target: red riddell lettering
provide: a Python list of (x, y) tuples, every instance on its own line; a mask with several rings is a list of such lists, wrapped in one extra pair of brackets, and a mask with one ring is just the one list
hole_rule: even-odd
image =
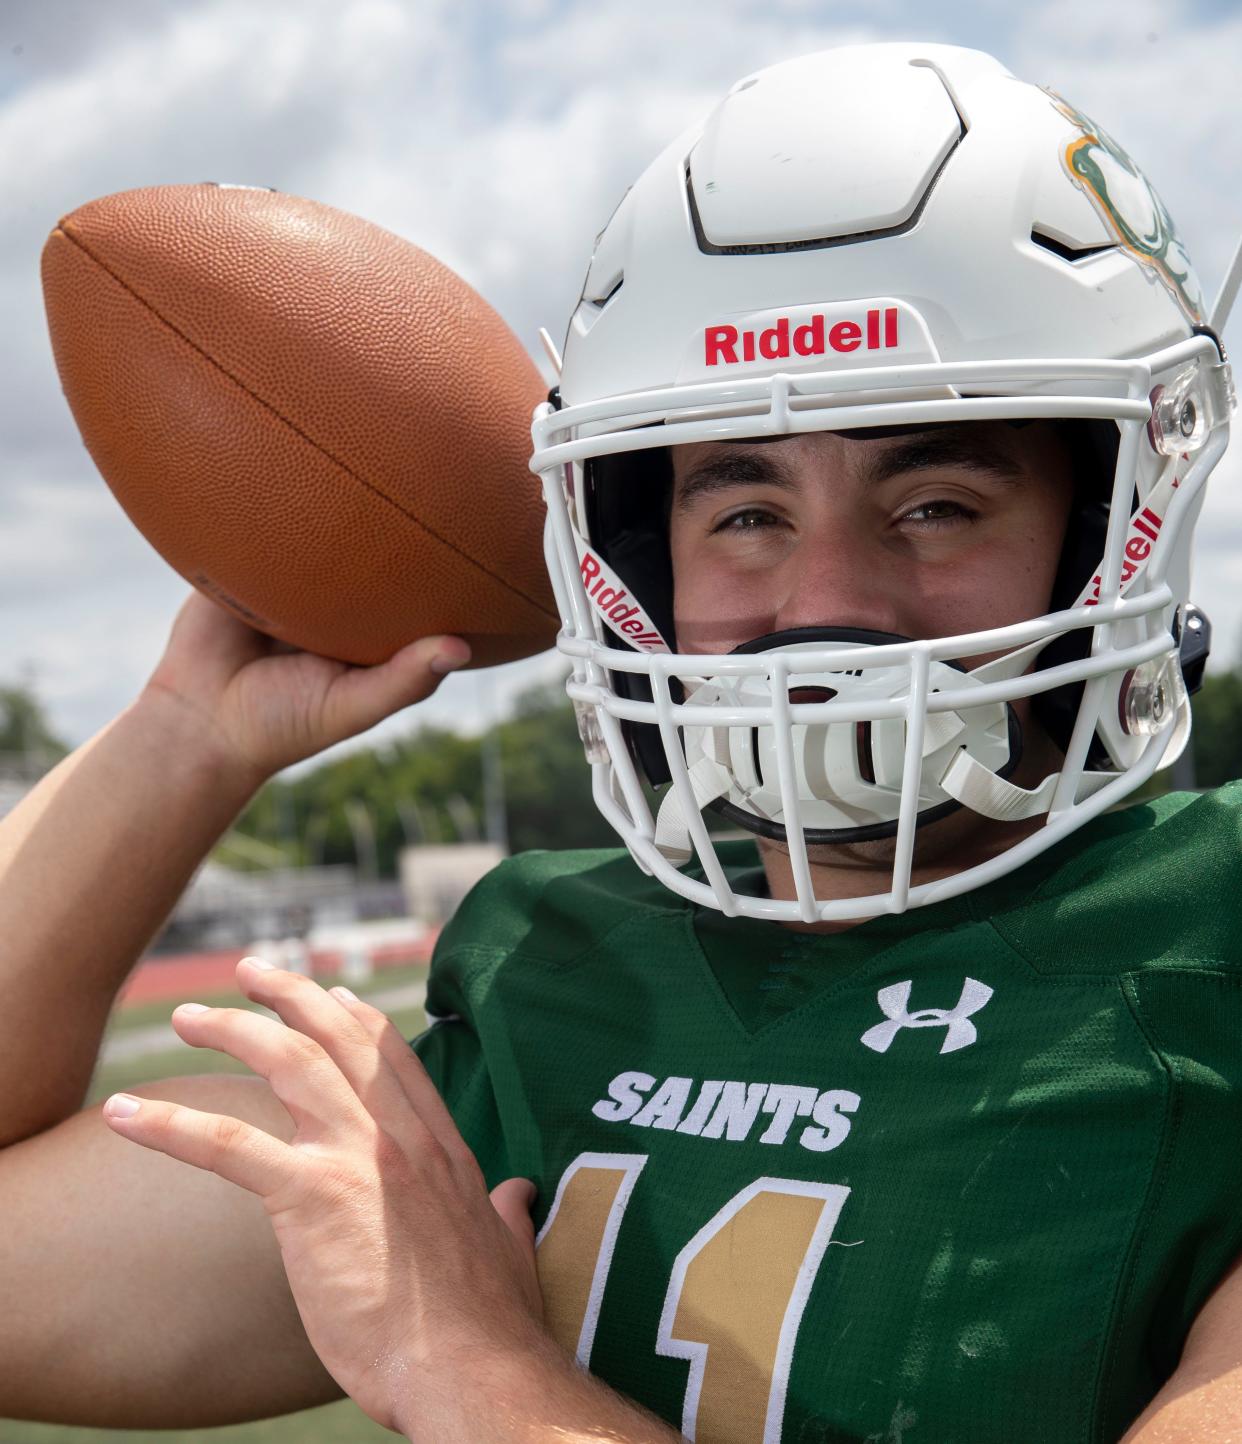
[(600, 559), (588, 551), (583, 551), (580, 562), (580, 572), (585, 591), (600, 614), (611, 620), (619, 630), (631, 638), (635, 646), (664, 648), (663, 639), (636, 603), (628, 600), (628, 590), (610, 585), (608, 575)]
[(877, 307), (866, 311), (862, 322), (848, 319), (837, 321), (829, 328), (822, 313), (813, 314), (808, 321), (794, 326), (790, 316), (779, 316), (772, 325), (759, 331), (740, 330), (731, 323), (706, 327), (704, 331), (704, 362), (706, 366), (731, 365), (763, 359), (772, 360), (789, 358), (793, 354), (804, 357), (866, 350), (898, 349), (899, 345), (899, 311), (897, 307), (885, 307), (882, 313)]
[(1144, 533), (1150, 540), (1155, 541), (1161, 524), (1161, 519), (1153, 513), (1147, 507), (1133, 520), (1132, 525), (1138, 530)]
[[(1151, 551), (1151, 544), (1132, 534), (1126, 541), (1119, 579), (1119, 587), (1124, 587), (1134, 576)], [(1152, 542), (1156, 542), (1164, 519), (1149, 508), (1145, 508), (1130, 521), (1131, 532), (1140, 532)], [(1102, 581), (1101, 575), (1096, 573), (1091, 582), (1091, 592), (1083, 601), (1082, 605), (1090, 606), (1099, 604)]]
[(722, 357), (726, 363), (737, 363), (736, 345), (738, 340), (738, 332), (736, 327), (725, 325), (708, 328), (705, 334), (707, 365), (716, 365)]
[(815, 314), (809, 323), (797, 327), (793, 334), (793, 348), (796, 353), (805, 356), (824, 353), (824, 316)]

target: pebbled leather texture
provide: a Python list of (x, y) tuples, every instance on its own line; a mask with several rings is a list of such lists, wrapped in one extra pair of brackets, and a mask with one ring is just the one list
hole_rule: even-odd
[(445, 633), (467, 637), (477, 666), (511, 660), (551, 646), (559, 622), (542, 558), (543, 501), (528, 465), (531, 411), (547, 390), (531, 359), (498, 314), (456, 274), (416, 246), (362, 219), (312, 201), (262, 190), (202, 185), (149, 187), (97, 199), (61, 219), (42, 252), (43, 287), (52, 346), (66, 397), (91, 456), (130, 518), (180, 575), (264, 631), (302, 648), (356, 663), (376, 663), (416, 637)]

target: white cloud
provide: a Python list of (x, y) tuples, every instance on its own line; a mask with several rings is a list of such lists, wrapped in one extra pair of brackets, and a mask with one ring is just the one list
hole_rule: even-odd
[[(37, 253), (57, 216), (93, 197), (130, 186), (212, 178), (270, 184), (361, 213), (437, 253), (487, 295), (532, 350), (540, 323), (559, 336), (580, 284), (592, 239), (626, 186), (667, 139), (708, 108), (739, 74), (786, 56), (847, 41), (915, 35), (994, 48), (1020, 75), (1058, 87), (1115, 133), (1146, 168), (1175, 214), (1211, 295), (1238, 226), (1234, 59), (1242, 50), (1242, 15), (1199, 16), (1189, 3), (1045, 0), (1036, 7), (940, 7), (932, 20), (910, 0), (885, 0), (840, 23), (816, 0), (723, 0), (708, 11), (698, 0), (666, 0), (658, 8), (577, 0), (506, 0), (504, 7), (390, 0), (203, 1), (193, 5), (72, 6), (86, 18), (57, 48), (46, 6), (15, 6), (14, 15), (30, 27), (30, 79), (14, 88), (14, 67), (0, 72), (0, 302), (7, 319), (0, 412), (0, 677), (31, 657), (59, 726), (79, 739), (132, 696), (157, 653), (183, 585), (129, 529), (79, 444), (51, 366), (38, 286)], [(1242, 566), (1218, 539), (1242, 533), (1236, 466), (1208, 494), (1198, 589), (1230, 652), (1242, 634), (1242, 613), (1211, 602), (1237, 592)], [(425, 711), (446, 721), (488, 705), (471, 677), (453, 678)], [(555, 665), (545, 659), (497, 673), (499, 690)]]

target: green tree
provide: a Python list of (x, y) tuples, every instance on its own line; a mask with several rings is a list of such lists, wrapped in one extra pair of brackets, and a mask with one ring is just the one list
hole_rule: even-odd
[(515, 852), (537, 848), (556, 849), (617, 845), (617, 838), (593, 804), (591, 771), (585, 761), (573, 710), (560, 684), (530, 691), (517, 700), (514, 716), (499, 727), (499, 735), (510, 849)]
[[(354, 827), (361, 803), (374, 833), (380, 875), (395, 876), (399, 851), (407, 841), (450, 842), (485, 836), (484, 739), (425, 726), (392, 744), (361, 749), (290, 780), (274, 780), (257, 795), (235, 826), (238, 833), (279, 850), (291, 864), (359, 862)], [(506, 826), (510, 851), (612, 845), (616, 839), (591, 802), (591, 774), (584, 760), (573, 711), (560, 686), (533, 689), (518, 699), (513, 716), (487, 734), (498, 748), (504, 788)], [(231, 851), (227, 839), (220, 856), (232, 864), (257, 865)]]
[(0, 753), (24, 757), (35, 766), (50, 766), (67, 754), (69, 748), (52, 730), (40, 701), (29, 687), (21, 685), (0, 686)]
[(1202, 688), (1192, 701), (1193, 719), (1192, 738), (1197, 786), (1202, 789), (1215, 787), (1242, 776), (1242, 667), (1228, 671), (1207, 673)]

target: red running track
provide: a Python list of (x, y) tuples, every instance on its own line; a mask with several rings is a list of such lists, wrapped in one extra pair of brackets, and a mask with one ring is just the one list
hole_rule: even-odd
[[(176, 998), (177, 1002), (197, 1000), (200, 995), (236, 992), (235, 969), (237, 963), (247, 952), (243, 949), (230, 949), (190, 954), (163, 956), (140, 963), (119, 995), (119, 1006)], [(379, 946), (372, 951), (372, 962), (376, 969), (429, 962), (436, 935), (431, 933), (417, 944), (402, 943)], [(321, 977), (340, 973), (342, 956), (333, 950), (313, 950), (311, 954), (312, 976)]]

